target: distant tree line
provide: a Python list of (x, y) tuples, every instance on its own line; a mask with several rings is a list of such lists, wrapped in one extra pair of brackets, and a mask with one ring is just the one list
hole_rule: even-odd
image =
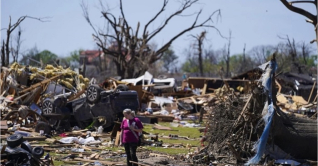
[[(283, 38), (281, 37), (282, 41), (275, 45), (263, 45), (255, 46), (245, 53), (245, 48), (246, 47), (242, 48), (243, 52), (242, 54), (235, 54), (230, 56), (229, 61), (229, 68), (230, 74), (228, 77), (237, 75), (247, 71), (253, 69), (266, 62), (270, 60), (270, 55), (275, 52), (277, 52), (277, 56), (276, 58), (279, 65), (277, 72), (286, 72), (307, 73), (311, 74), (316, 73), (315, 68), (317, 61), (317, 55), (312, 45), (308, 43), (304, 42), (297, 42), (293, 39), (291, 39), (287, 36)], [(218, 49), (207, 48), (202, 51), (203, 61), (202, 68), (203, 66), (203, 76), (214, 77), (219, 77), (223, 73), (222, 77), (226, 77), (225, 70), (226, 66), (227, 54), (227, 47), (225, 46), (224, 48)], [(186, 62), (181, 65), (182, 72), (190, 73), (197, 76), (201, 76), (200, 71), (200, 66), (196, 52), (197, 50), (190, 47), (184, 50), (184, 54), (188, 57), (187, 58)]]

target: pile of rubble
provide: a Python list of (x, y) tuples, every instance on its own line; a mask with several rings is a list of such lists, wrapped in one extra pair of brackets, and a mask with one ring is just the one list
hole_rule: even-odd
[[(17, 135), (23, 135), (22, 139), (17, 142), (17, 146), (1, 146), (2, 152), (6, 152), (9, 163), (15, 155), (22, 153), (30, 159), (26, 161), (35, 165), (40, 165), (46, 163), (52, 164), (51, 158), (46, 155), (37, 155), (32, 151), (32, 147), (25, 148), (21, 142), (29, 141), (32, 146), (38, 147), (39, 141), (48, 141), (52, 143), (42, 147), (42, 151), (62, 153), (72, 153), (68, 156), (55, 156), (54, 158), (70, 164), (75, 164), (80, 162), (104, 165), (121, 165), (124, 157), (124, 151), (113, 152), (104, 150), (105, 147), (118, 146), (120, 133), (119, 124), (123, 117), (122, 110), (126, 108), (130, 108), (137, 111), (136, 115), (144, 124), (154, 124), (153, 128), (163, 130), (170, 128), (158, 125), (159, 121), (170, 122), (171, 126), (197, 127), (205, 135), (201, 140), (203, 148), (195, 153), (173, 157), (144, 150), (141, 146), (138, 156), (146, 162), (152, 155), (170, 159), (166, 163), (201, 164), (240, 164), (244, 163), (255, 154), (254, 145), (261, 136), (265, 125), (262, 120), (265, 108), (264, 102), (268, 99), (259, 81), (261, 75), (258, 69), (246, 74), (249, 78), (227, 80), (212, 78), (188, 78), (182, 81), (182, 85), (178, 87), (174, 78), (153, 78), (151, 74), (146, 72), (143, 76), (133, 79), (120, 80), (108, 77), (104, 82), (97, 84), (95, 80), (86, 78), (69, 69), (64, 69), (59, 66), (48, 65), (43, 69), (27, 66), (22, 66), (15, 63), (9, 68), (2, 68), (0, 85), (1, 139), (10, 142), (10, 138)], [(277, 127), (288, 135), (291, 128), (285, 129), (286, 124), (298, 129), (294, 122), (287, 117), (298, 117), (295, 120), (311, 123), (316, 121), (317, 115), (316, 111), (317, 101), (304, 100), (302, 96), (288, 95), (281, 93), (282, 86), (276, 80), (275, 85), (279, 88), (275, 100), (277, 104), (275, 108), (281, 117), (286, 117), (276, 120), (284, 122)], [(275, 159), (273, 163), (279, 159), (294, 160), (298, 157), (305, 159), (300, 155), (294, 155), (293, 148), (286, 148), (288, 145), (282, 145), (278, 156), (278, 150), (266, 150), (266, 155), (271, 157), (264, 157), (262, 161)], [(143, 145), (170, 147), (171, 145), (158, 141), (158, 135), (144, 133), (145, 137), (143, 141)], [(282, 136), (272, 131), (272, 137), (281, 142), (277, 137)], [(317, 128), (308, 127), (305, 131), (316, 132)], [(206, 122), (203, 128), (198, 122)], [(100, 160), (111, 157), (112, 161)], [(185, 139), (181, 136), (170, 136)], [(13, 160), (16, 163), (25, 162)], [(182, 148), (189, 148), (184, 144)], [(291, 155), (284, 156), (287, 152)], [(316, 160), (310, 157), (306, 159)], [(59, 136), (60, 140), (54, 137)]]
[[(297, 165), (301, 164), (310, 165), (315, 165), (317, 160), (317, 104), (316, 99), (312, 102), (304, 100), (302, 96), (293, 96), (280, 93), (282, 86), (274, 79), (272, 82), (267, 83), (256, 81), (250, 83), (249, 93), (239, 95), (228, 88), (223, 91), (221, 101), (211, 101), (205, 108), (209, 116), (207, 124), (206, 141), (208, 145), (197, 155), (198, 161), (202, 161), (202, 156), (205, 157), (205, 163), (220, 164), (252, 164), (262, 163), (270, 165), (277, 164), (286, 164)], [(266, 122), (270, 119), (268, 113), (272, 115), (272, 123)], [(264, 87), (264, 85), (271, 86), (271, 88)], [(271, 106), (267, 100), (272, 101)], [(311, 94), (315, 86), (314, 83)], [(271, 90), (266, 92), (265, 89)], [(274, 76), (268, 78), (275, 78)]]
[[(2, 67), (0, 86), (1, 90), (0, 106), (1, 112), (1, 140), (9, 144), (11, 138), (17, 135), (24, 137), (16, 141), (17, 146), (1, 146), (2, 152), (6, 154), (6, 158), (1, 161), (7, 164), (11, 162), (23, 164), (40, 165), (48, 161), (42, 161), (44, 158), (40, 156), (34, 158), (34, 154), (21, 146), (20, 140), (29, 141), (35, 147), (38, 141), (48, 141), (52, 143), (46, 147), (40, 146), (46, 151), (53, 151), (58, 152), (62, 149), (52, 149), (52, 147), (71, 147), (65, 151), (77, 152), (90, 151), (97, 148), (89, 147), (95, 145), (110, 146), (117, 146), (118, 130), (118, 123), (122, 118), (122, 110), (125, 108), (130, 108), (137, 111), (140, 107), (140, 104), (148, 101), (149, 105), (153, 107), (147, 111), (141, 111), (137, 116), (143, 116), (147, 119), (155, 119), (152, 123), (158, 122), (158, 119), (173, 121), (177, 115), (181, 118), (181, 114), (172, 101), (162, 102), (165, 98), (155, 98), (153, 93), (145, 89), (144, 86), (133, 85), (132, 83), (121, 81), (111, 78), (106, 79), (103, 83), (97, 85), (94, 79), (90, 80), (75, 72), (69, 69), (64, 69), (60, 66), (47, 65), (44, 69), (37, 68), (30, 66), (23, 66), (15, 63), (9, 68)], [(149, 141), (145, 140), (144, 144), (160, 146), (159, 142), (154, 142), (150, 135), (144, 135), (149, 138)], [(80, 156), (76, 161), (85, 159), (92, 160), (97, 160), (99, 156)], [(11, 161), (14, 156), (21, 153), (27, 158)], [(111, 162), (101, 161), (102, 164), (111, 165)], [(107, 129), (111, 129), (111, 134), (106, 134)], [(173, 104), (169, 107), (175, 111), (169, 110), (167, 104)], [(56, 136), (64, 137), (59, 140), (55, 139)], [(157, 107), (161, 110), (162, 114), (158, 113)], [(157, 128), (165, 128), (162, 126), (156, 125)], [(189, 113), (185, 109), (184, 114)], [(183, 108), (187, 105), (183, 103)], [(105, 137), (107, 140), (100, 139)], [(156, 101), (161, 102), (156, 104)]]

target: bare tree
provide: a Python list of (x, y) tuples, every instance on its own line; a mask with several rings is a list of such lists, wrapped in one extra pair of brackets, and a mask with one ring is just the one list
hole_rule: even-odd
[(201, 76), (205, 75), (203, 73), (203, 69), (202, 54), (203, 40), (205, 39), (207, 31), (206, 33), (206, 31), (202, 31), (201, 34), (196, 36), (192, 35), (191, 36), (196, 39), (197, 43), (198, 55), (198, 60), (200, 73), (200, 77)]
[(240, 67), (239, 72), (241, 73), (244, 69), (245, 71), (246, 63), (246, 52), (245, 54), (246, 47), (246, 43), (244, 43), (243, 52), (243, 56), (242, 54), (243, 58), (242, 62), (243, 62), (241, 66)]
[(259, 45), (261, 46), (256, 46), (251, 49), (248, 53), (253, 60), (254, 60), (257, 65), (263, 64), (264, 62), (268, 61), (269, 56), (275, 51), (273, 46), (269, 45)]
[[(160, 26), (150, 33), (148, 28), (165, 10), (168, 4), (169, 0), (164, 0), (161, 8), (144, 26), (143, 32), (139, 35), (140, 22), (138, 23), (135, 31), (126, 19), (123, 7), (122, 0), (120, 0), (120, 17), (116, 18), (112, 13), (106, 11), (102, 11), (103, 16), (109, 24), (114, 34), (100, 32), (96, 30), (91, 23), (88, 15), (87, 8), (83, 4), (82, 8), (84, 12), (84, 17), (93, 28), (95, 33), (93, 35), (96, 40), (97, 45), (102, 49), (105, 54), (112, 56), (117, 68), (117, 73), (124, 78), (136, 77), (143, 74), (148, 70), (149, 66), (161, 58), (163, 54), (171, 45), (175, 40), (187, 32), (200, 27), (213, 28), (219, 32), (217, 28), (212, 25), (212, 17), (216, 14), (220, 15), (220, 10), (215, 11), (206, 19), (199, 23), (198, 22), (202, 10), (199, 10), (192, 24), (171, 38), (157, 50), (152, 50), (149, 46), (149, 42), (165, 28), (174, 17), (183, 15), (180, 15), (194, 4), (198, 2), (198, 0), (187, 0), (181, 1), (182, 3), (180, 8), (169, 16), (167, 18)], [(106, 44), (104, 38), (108, 39)], [(106, 47), (110, 42), (110, 46)]]
[(224, 58), (226, 63), (226, 70), (225, 77), (229, 77), (230, 75), (230, 53), (231, 37), (231, 29), (229, 32), (229, 35), (227, 47), (227, 53), (224, 54)]
[[(35, 19), (40, 21), (43, 22), (44, 22), (43, 18), (38, 18), (27, 16), (22, 16), (13, 24), (11, 24), (11, 16), (10, 16), (8, 28), (6, 29), (7, 31), (6, 41), (3, 40), (1, 48), (1, 66), (6, 66), (8, 66), (10, 61), (10, 45), (9, 47), (11, 33), (20, 25), (22, 21), (23, 21), (27, 18)], [(0, 71), (1, 69), (1, 67), (0, 66)], [(0, 29), (3, 30), (5, 29)], [(19, 35), (21, 35), (20, 33)], [(19, 45), (18, 47), (20, 47)]]
[[(306, 22), (313, 24), (315, 28), (316, 35), (316, 39), (310, 42), (312, 43), (316, 41), (317, 47), (318, 48), (318, 24), (317, 26), (318, 18), (318, 9), (317, 0), (306, 0), (300, 1), (302, 0), (296, 1), (290, 1), (290, 2), (286, 0), (281, 0), (281, 1), (285, 6), (285, 7), (294, 12), (304, 16), (307, 18)], [(314, 5), (316, 9), (316, 14), (313, 14), (308, 11), (298, 7), (292, 5), (297, 3), (309, 3)], [(317, 50), (318, 53), (318, 49)], [(317, 69), (318, 71), (318, 68)]]
[(314, 51), (313, 50), (310, 44), (306, 44), (305, 42), (299, 42), (297, 43), (294, 39), (290, 39), (287, 35), (286, 37), (278, 37), (284, 40), (284, 42), (279, 43), (276, 47), (277, 53), (278, 51), (277, 58), (277, 62), (281, 62), (279, 63), (282, 64), (281, 69), (288, 69), (285, 71), (291, 71), (301, 73), (307, 72), (308, 68), (307, 63), (308, 59), (312, 53)]
[(15, 50), (14, 48), (11, 44), (12, 51), (11, 51), (13, 59), (13, 62), (17, 62), (19, 58), (20, 49), (22, 42), (21, 37), (22, 31), (20, 26), (19, 25), (18, 33), (15, 39), (16, 45)]
[(306, 66), (308, 63), (308, 59), (313, 52), (313, 48), (307, 43), (306, 42), (302, 42), (299, 44), (300, 50), (301, 48), (301, 53), (300, 53), (304, 63)]

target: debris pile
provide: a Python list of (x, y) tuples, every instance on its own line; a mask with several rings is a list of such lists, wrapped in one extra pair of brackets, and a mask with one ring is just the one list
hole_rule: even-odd
[[(264, 163), (271, 164), (290, 161), (297, 163), (313, 164), (310, 160), (317, 161), (317, 124), (317, 116), (316, 112), (317, 106), (317, 102), (310, 103), (306, 101), (300, 96), (293, 96), (277, 93), (275, 86), (275, 79), (263, 80), (263, 82), (251, 82), (251, 93), (247, 94), (236, 94), (229, 90), (224, 91), (224, 88), (215, 91), (221, 92), (222, 96), (217, 102), (213, 101), (204, 107), (208, 114), (209, 119), (207, 123), (206, 141), (209, 145), (195, 156), (202, 156), (209, 157), (211, 160), (206, 160), (206, 164), (210, 163), (215, 164), (220, 163), (235, 164), (253, 164)], [(272, 123), (268, 123), (269, 117), (273, 117)], [(275, 78), (268, 73), (267, 78)], [(281, 87), (276, 81), (276, 86)], [(270, 105), (267, 100), (272, 101)], [(267, 115), (272, 112), (272, 115)]]
[[(196, 128), (203, 134), (202, 138), (190, 138), (190, 136), (153, 134), (144, 132), (142, 145), (167, 148), (184, 148), (189, 150), (188, 154), (170, 156), (147, 150), (142, 147), (138, 148), (138, 157), (146, 161), (153, 156), (165, 158), (165, 160), (152, 161), (157, 165), (186, 163), (193, 164), (231, 164), (235, 165), (247, 163), (249, 159), (259, 152), (254, 151), (255, 146), (262, 137), (267, 123), (264, 117), (268, 112), (268, 91), (260, 80), (260, 69), (247, 74), (250, 79), (230, 80), (211, 78), (204, 78), (184, 79), (180, 88), (178, 87), (174, 78), (155, 78), (148, 72), (138, 78), (121, 80), (107, 77), (102, 83), (98, 84), (94, 78), (90, 80), (71, 70), (56, 66), (48, 65), (43, 69), (36, 68), (31, 66), (23, 66), (15, 63), (9, 68), (2, 68), (0, 86), (1, 94), (0, 99), (1, 121), (1, 139), (7, 141), (7, 146), (1, 146), (2, 151), (6, 153), (6, 160), (2, 162), (10, 162), (16, 153), (28, 156), (29, 160), (23, 162), (39, 165), (52, 162), (51, 161), (28, 150), (18, 141), (16, 146), (11, 146), (10, 138), (23, 136), (23, 140), (35, 147), (39, 147), (39, 141), (51, 142), (46, 145), (41, 144), (42, 151), (62, 154), (54, 157), (54, 159), (68, 164), (91, 163), (98, 165), (110, 165), (121, 164), (125, 154), (124, 150), (113, 151), (105, 150), (106, 147), (119, 147), (120, 123), (123, 117), (122, 110), (128, 108), (136, 111), (136, 116), (146, 125), (151, 125), (154, 130), (168, 131), (175, 127), (187, 127)], [(292, 161), (305, 162), (297, 159), (304, 159), (317, 160), (316, 156), (317, 138), (316, 113), (317, 102), (310, 100), (314, 90), (311, 90), (308, 102), (301, 96), (280, 93), (284, 86), (273, 79), (273, 91), (272, 100), (275, 113), (266, 147), (259, 163), (274, 163)], [(171, 144), (160, 141), (162, 138), (176, 140), (190, 140), (197, 141), (199, 145), (195, 151), (190, 152), (191, 144)], [(170, 127), (159, 125), (158, 122), (168, 122)], [(306, 156), (306, 149), (312, 153)], [(23, 161), (13, 160), (15, 164)]]

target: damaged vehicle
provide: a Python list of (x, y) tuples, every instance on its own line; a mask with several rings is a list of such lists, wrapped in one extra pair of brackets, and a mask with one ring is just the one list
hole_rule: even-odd
[(116, 89), (112, 90), (104, 90), (100, 85), (96, 84), (92, 84), (87, 88), (85, 97), (82, 97), (66, 103), (66, 98), (61, 97), (54, 100), (48, 99), (43, 102), (42, 108), (43, 112), (43, 116), (50, 120), (51, 123), (56, 126), (56, 130), (70, 130), (70, 127), (77, 126), (83, 129), (90, 127), (96, 127), (102, 126), (104, 129), (109, 128), (114, 125), (114, 121), (121, 121), (123, 117), (122, 110), (129, 108), (135, 111), (138, 111), (139, 107), (138, 95), (136, 91), (129, 90), (127, 86), (122, 84), (118, 85)]
[(50, 161), (44, 161), (40, 158), (44, 155), (44, 150), (43, 148), (38, 146), (32, 147), (29, 142), (24, 140), (22, 135), (18, 134), (15, 134), (8, 136), (6, 140), (7, 144), (6, 148), (5, 146), (1, 147), (2, 150), (1, 155), (1, 165), (10, 166), (20, 165), (27, 166), (33, 166), (48, 165), (51, 163), (47, 163)]

